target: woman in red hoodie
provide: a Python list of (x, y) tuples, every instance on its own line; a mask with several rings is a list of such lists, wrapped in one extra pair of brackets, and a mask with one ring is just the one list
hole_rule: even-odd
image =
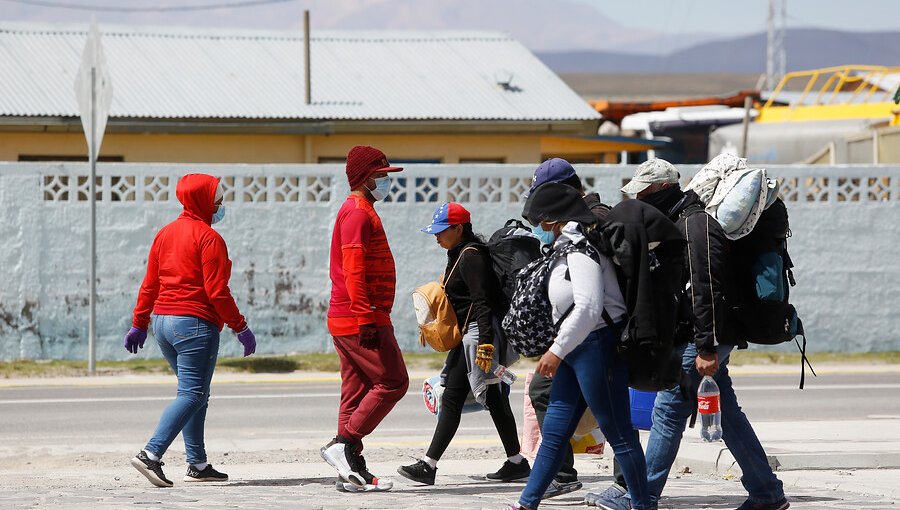
[(217, 471), (208, 463), (204, 443), (204, 428), (211, 380), (217, 359), (220, 331), (226, 323), (236, 334), (243, 347), (245, 357), (255, 352), (256, 339), (236, 305), (228, 287), (231, 265), (224, 240), (211, 226), (224, 218), (223, 192), (217, 177), (201, 174), (187, 174), (179, 180), (175, 194), (185, 209), (176, 220), (162, 228), (155, 237), (149, 255), (146, 275), (140, 289), (133, 317), (133, 326), (124, 338), (125, 348), (132, 354), (143, 348), (152, 311), (154, 334), (161, 351), (178, 377), (177, 397), (165, 410), (151, 440), (131, 461), (132, 465), (157, 487), (170, 487), (174, 484), (163, 474), (161, 458), (179, 433), (183, 435), (188, 466), (184, 481), (227, 481), (227, 475)]

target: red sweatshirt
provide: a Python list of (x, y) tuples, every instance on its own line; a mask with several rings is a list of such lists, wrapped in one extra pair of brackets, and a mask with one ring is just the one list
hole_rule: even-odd
[(215, 208), (215, 193), (220, 179), (205, 174), (189, 174), (181, 178), (177, 185), (176, 195), (185, 210), (176, 220), (162, 228), (155, 237), (149, 255), (146, 275), (140, 289), (133, 317), (133, 327), (146, 330), (149, 324), (151, 312), (161, 315), (184, 315), (198, 317), (214, 323), (221, 330), (224, 323), (237, 333), (246, 327), (245, 318), (240, 314), (228, 286), (231, 273), (231, 265), (224, 240), (210, 225)]
[(374, 324), (381, 326), (391, 326), (390, 315), (395, 295), (396, 275), (394, 262), (381, 221), (370, 202), (362, 197), (351, 194), (338, 212), (333, 234), (330, 257), (330, 272), (332, 291), (328, 316), (328, 327), (332, 336), (348, 336), (359, 334), (359, 325)]

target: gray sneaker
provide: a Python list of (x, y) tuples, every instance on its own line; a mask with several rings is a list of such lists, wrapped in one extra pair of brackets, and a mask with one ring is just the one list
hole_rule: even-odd
[(583, 487), (582, 482), (578, 481), (561, 484), (553, 479), (543, 495), (542, 500), (547, 499), (566, 494), (579, 490)]
[(598, 493), (592, 492), (588, 492), (585, 496), (584, 503), (589, 506), (598, 506), (596, 501), (603, 500), (613, 500), (627, 495), (627, 491), (622, 487), (617, 484), (613, 484), (603, 491)]

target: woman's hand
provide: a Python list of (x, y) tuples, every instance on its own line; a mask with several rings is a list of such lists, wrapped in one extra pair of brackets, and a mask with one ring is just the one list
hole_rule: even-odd
[(535, 371), (545, 377), (550, 378), (554, 377), (562, 360), (552, 352), (548, 351), (540, 359)]

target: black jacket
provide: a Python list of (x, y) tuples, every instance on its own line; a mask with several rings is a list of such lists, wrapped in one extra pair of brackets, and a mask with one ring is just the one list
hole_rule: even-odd
[(693, 340), (700, 353), (715, 353), (717, 344), (736, 345), (742, 348), (746, 347), (746, 343), (737, 341), (729, 316), (734, 288), (728, 254), (729, 243), (719, 222), (706, 212), (704, 205), (694, 191), (686, 191), (682, 199), (667, 213), (686, 239), (688, 252), (686, 274), (689, 274), (689, 285), (686, 291), (686, 297), (691, 305), (693, 324)]
[(609, 205), (602, 203), (599, 193), (589, 193), (583, 197), (583, 199), (597, 219), (598, 226), (606, 223), (611, 209)]
[(662, 297), (655, 294), (662, 291), (669, 296), (679, 293), (685, 282), (680, 267), (680, 256), (675, 259), (675, 271), (671, 273), (670, 281), (653, 281), (650, 274), (650, 244), (656, 245), (655, 251), (663, 255), (667, 250), (679, 256), (685, 248), (685, 239), (676, 226), (655, 207), (637, 200), (624, 200), (610, 210), (603, 231), (609, 242), (610, 256), (615, 257), (624, 278), (620, 285), (629, 315), (634, 318), (629, 325), (630, 335), (640, 342), (645, 339), (668, 338), (670, 343), (675, 332), (673, 327), (666, 331), (657, 330), (661, 323), (673, 323), (657, 316), (657, 310), (671, 315), (672, 320), (677, 314), (677, 307), (670, 304), (665, 311), (659, 309), (656, 301)]
[[(444, 274), (450, 276), (445, 283), (445, 291), (456, 314), (460, 330), (465, 332), (467, 315), (470, 322), (477, 322), (480, 343), (494, 343), (494, 335), (492, 317), (501, 310), (500, 286), (493, 270), (490, 255), (485, 245), (474, 239), (464, 240), (457, 246), (448, 251), (448, 262)], [(476, 250), (469, 250), (464, 253), (454, 272), (449, 273), (466, 247), (474, 247)]]

